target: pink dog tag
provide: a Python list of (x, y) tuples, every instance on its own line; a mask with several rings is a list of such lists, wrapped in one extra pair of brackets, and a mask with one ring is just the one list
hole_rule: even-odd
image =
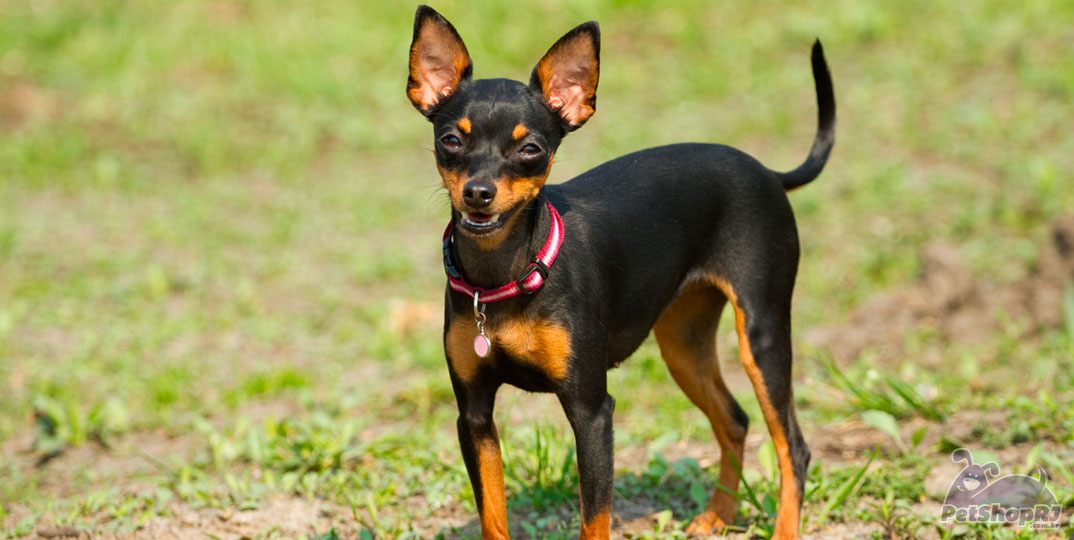
[(491, 343), (487, 336), (482, 333), (475, 337), (473, 344), (474, 350), (479, 357), (484, 358), (488, 356), (491, 347)]
[(487, 336), (484, 328), (486, 317), (484, 310), (484, 305), (480, 304), (479, 298), (480, 292), (474, 292), (473, 298), (474, 300), (473, 306), (476, 326), (479, 334), (474, 338), (473, 345), (475, 353), (481, 358), (485, 358), (489, 355), (491, 348), (491, 342)]

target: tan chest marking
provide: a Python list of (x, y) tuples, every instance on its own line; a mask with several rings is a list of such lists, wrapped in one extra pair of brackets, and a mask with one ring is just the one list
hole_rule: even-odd
[[(571, 352), (571, 342), (569, 333), (563, 325), (548, 320), (511, 319), (498, 322), (492, 320), (486, 328), (486, 333), (492, 342), (493, 352), (504, 352), (541, 371), (554, 381), (562, 380), (567, 374)], [(462, 381), (469, 382), (475, 378), (481, 367), (492, 362), (493, 355), (482, 359), (474, 352), (473, 342), (478, 333), (472, 317), (460, 316), (454, 319), (449, 328), (445, 340), (446, 350), (451, 367)]]
[(560, 324), (549, 321), (520, 319), (506, 321), (494, 329), (493, 345), (504, 349), (513, 356), (517, 357), (548, 375), (552, 379), (557, 381), (566, 377), (571, 350), (571, 340), (566, 328)]

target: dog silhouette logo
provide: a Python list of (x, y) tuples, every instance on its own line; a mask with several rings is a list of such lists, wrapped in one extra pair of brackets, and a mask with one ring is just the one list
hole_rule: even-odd
[(1000, 476), (1000, 468), (994, 461), (982, 464), (975, 463), (969, 450), (961, 447), (952, 452), (952, 460), (957, 463), (964, 462), (965, 466), (956, 477), (948, 491), (941, 509), (941, 521), (945, 523), (958, 522), (963, 523), (980, 522), (1006, 523), (1021, 526), (1029, 525), (1036, 529), (1058, 528), (1063, 508), (1047, 486), (1048, 476), (1039, 465), (1036, 469), (1039, 479), (1019, 474)]

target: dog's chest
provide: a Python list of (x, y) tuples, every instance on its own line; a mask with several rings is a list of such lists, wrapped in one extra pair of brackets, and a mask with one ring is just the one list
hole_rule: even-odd
[(570, 335), (565, 325), (552, 321), (519, 317), (488, 321), (485, 332), (491, 343), (491, 350), (486, 357), (479, 356), (475, 350), (474, 342), (478, 335), (477, 326), (472, 318), (458, 315), (451, 323), (445, 337), (445, 346), (449, 362), (454, 373), (465, 382), (470, 382), (485, 368), (508, 370), (520, 367), (536, 370), (553, 382), (561, 381), (567, 374), (572, 345)]

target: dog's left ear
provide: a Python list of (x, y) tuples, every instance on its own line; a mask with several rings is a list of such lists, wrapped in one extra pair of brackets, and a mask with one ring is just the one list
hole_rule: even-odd
[(409, 57), (409, 76), (407, 84), (407, 95), (415, 107), (429, 118), (440, 103), (458, 89), (459, 82), (472, 78), (472, 62), (465, 45), (454, 27), (441, 15), (430, 6), (422, 5), (417, 8), (415, 16), (414, 31)]
[(545, 101), (561, 117), (565, 131), (572, 131), (584, 124), (595, 111), (599, 69), (600, 35), (598, 23), (591, 21), (578, 26), (559, 39), (536, 65), (531, 76), (530, 87), (539, 92)]

